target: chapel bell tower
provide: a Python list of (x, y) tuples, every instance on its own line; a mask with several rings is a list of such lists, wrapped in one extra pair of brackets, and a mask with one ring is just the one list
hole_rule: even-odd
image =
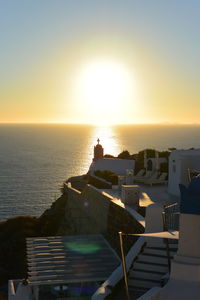
[(104, 150), (101, 144), (99, 144), (100, 141), (98, 137), (97, 142), (99, 143), (95, 146), (94, 147), (94, 156), (93, 161), (97, 161), (98, 159), (103, 158), (104, 154)]

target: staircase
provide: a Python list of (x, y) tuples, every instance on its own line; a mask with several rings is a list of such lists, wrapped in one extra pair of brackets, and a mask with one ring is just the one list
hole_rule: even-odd
[[(143, 249), (134, 262), (129, 272), (128, 281), (130, 294), (141, 296), (143, 294), (153, 287), (157, 286), (161, 286), (161, 282), (164, 275), (169, 272), (168, 265), (168, 259), (167, 254), (166, 247), (164, 243), (160, 243), (159, 245), (154, 246), (146, 244)], [(175, 254), (176, 254), (177, 250), (178, 244), (174, 243), (170, 243), (169, 248), (170, 258), (172, 259)]]

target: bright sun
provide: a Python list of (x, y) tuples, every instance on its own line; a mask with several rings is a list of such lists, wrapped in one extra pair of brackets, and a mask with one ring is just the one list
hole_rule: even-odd
[(77, 77), (78, 79), (78, 84), (76, 81), (76, 90), (78, 90), (78, 100), (79, 104), (87, 110), (89, 122), (98, 125), (107, 125), (114, 124), (118, 123), (119, 119), (124, 107), (127, 103), (127, 99), (130, 99), (131, 89), (133, 83), (131, 80), (130, 74), (123, 64), (105, 60), (97, 60), (84, 65), (83, 65)]

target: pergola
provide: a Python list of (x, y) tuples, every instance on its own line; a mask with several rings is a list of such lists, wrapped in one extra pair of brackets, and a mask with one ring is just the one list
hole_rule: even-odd
[(55, 236), (47, 237), (27, 238), (27, 249), (28, 271), (28, 278), (29, 284), (33, 286), (50, 285), (60, 285), (73, 283), (92, 282), (100, 282), (105, 281), (114, 270), (118, 267), (121, 262), (119, 258), (108, 242), (104, 239), (102, 235), (81, 235), (77, 236)]

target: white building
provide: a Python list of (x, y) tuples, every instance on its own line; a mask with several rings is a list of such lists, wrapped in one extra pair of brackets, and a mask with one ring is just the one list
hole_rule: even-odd
[(135, 166), (135, 162), (136, 161), (132, 160), (113, 158), (101, 158), (97, 160), (92, 162), (89, 169), (89, 173), (91, 174), (95, 173), (93, 172), (98, 170), (102, 171), (109, 170), (117, 174), (118, 175), (125, 176), (127, 172), (125, 171), (130, 169), (134, 170)]
[(200, 170), (200, 149), (194, 149), (190, 150), (175, 150), (170, 154), (169, 161), (169, 171), (168, 186), (168, 190), (169, 194), (176, 196), (180, 196), (179, 185), (181, 183), (185, 185), (187, 185), (189, 181), (188, 173), (188, 169), (193, 170)]
[(148, 158), (146, 164), (147, 170), (154, 171), (159, 170), (161, 165), (164, 163), (167, 163), (167, 159), (163, 157), (157, 157), (159, 158), (153, 157), (155, 158)]
[[(100, 143), (99, 144), (100, 140), (98, 138), (97, 142), (98, 142), (96, 146), (94, 146), (94, 155), (93, 160), (89, 168), (89, 172), (92, 176), (93, 175), (95, 171), (99, 170), (102, 171), (111, 171), (120, 176), (124, 176), (129, 177), (129, 184), (132, 184), (130, 173), (126, 171), (130, 170), (128, 171), (134, 171), (135, 165), (135, 161), (133, 160), (124, 159), (112, 158), (104, 158), (104, 149)], [(133, 178), (133, 174), (132, 172), (132, 176)]]

